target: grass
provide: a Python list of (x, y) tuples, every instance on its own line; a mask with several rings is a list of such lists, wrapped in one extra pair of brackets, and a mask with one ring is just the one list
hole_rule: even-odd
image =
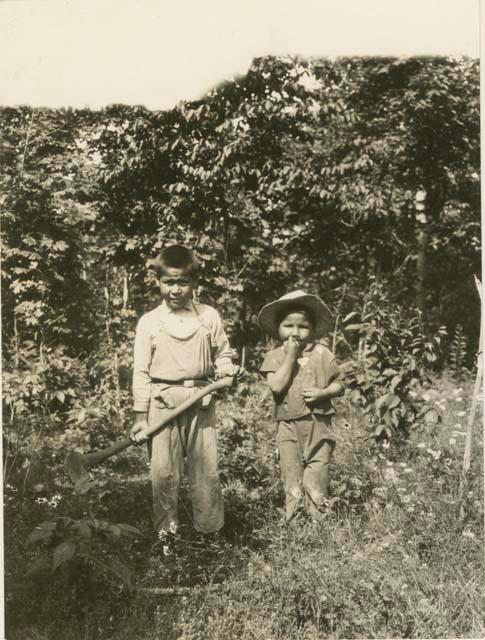
[[(92, 639), (277, 640), (336, 638), (476, 638), (485, 636), (485, 587), (483, 559), (483, 477), (481, 429), (476, 428), (472, 470), (460, 511), (460, 475), (466, 420), (473, 384), (471, 379), (460, 384), (444, 376), (423, 392), (429, 404), (436, 408), (441, 421), (416, 428), (406, 446), (369, 446), (362, 421), (351, 419), (346, 401), (341, 402), (339, 424), (340, 441), (335, 458), (332, 505), (319, 522), (301, 520), (288, 527), (282, 523), (283, 498), (274, 455), (274, 431), (269, 422), (267, 395), (261, 386), (250, 387), (245, 398), (227, 398), (219, 402), (221, 465), (226, 507), (226, 525), (220, 538), (203, 542), (190, 526), (190, 509), (185, 490), (182, 496), (180, 533), (174, 540), (157, 540), (151, 529), (150, 489), (145, 451), (135, 447), (95, 470), (96, 489), (85, 496), (75, 496), (64, 476), (62, 466), (63, 451), (57, 447), (54, 433), (34, 455), (20, 451), (4, 485), (5, 513), (6, 637), (10, 640)], [(115, 536), (96, 530), (89, 542), (92, 556), (108, 567), (121, 562), (129, 573), (104, 571), (102, 566), (74, 558), (53, 571), (45, 567), (27, 576), (35, 560), (46, 553), (51, 562), (53, 542), (41, 542), (26, 548), (24, 542), (36, 524), (67, 516), (79, 521), (92, 511), (99, 522), (130, 524), (141, 529), (138, 537)], [(149, 590), (191, 587), (176, 593)], [(124, 586), (123, 575), (133, 587)]]

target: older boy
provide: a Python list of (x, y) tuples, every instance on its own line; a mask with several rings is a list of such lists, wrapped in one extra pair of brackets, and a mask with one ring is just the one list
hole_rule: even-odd
[[(162, 303), (155, 309), (141, 317), (137, 326), (134, 350), (133, 387), (135, 420), (129, 436), (137, 443), (147, 439), (145, 428), (160, 421), (165, 415), (192, 395), (213, 376), (220, 377), (239, 374), (239, 370), (232, 362), (234, 353), (230, 346), (219, 315), (212, 307), (194, 302), (192, 295), (198, 279), (199, 266), (192, 251), (180, 245), (172, 245), (164, 249), (154, 264), (160, 288)], [(217, 532), (224, 524), (223, 502), (218, 471), (214, 406), (209, 395), (155, 433), (149, 444), (155, 528), (161, 533), (175, 530), (177, 526), (178, 494), (186, 458), (195, 529), (203, 533)]]

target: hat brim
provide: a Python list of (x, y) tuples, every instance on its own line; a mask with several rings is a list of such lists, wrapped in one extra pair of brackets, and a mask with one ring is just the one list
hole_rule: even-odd
[(300, 307), (304, 309), (309, 309), (313, 316), (315, 321), (314, 332), (314, 337), (319, 338), (324, 337), (330, 330), (333, 321), (331, 312), (325, 303), (317, 296), (313, 294), (307, 294), (289, 299), (281, 299), (270, 303), (264, 306), (261, 310), (258, 317), (259, 322), (264, 331), (272, 337), (278, 339), (279, 337), (279, 326), (278, 319), (285, 308), (289, 308)]

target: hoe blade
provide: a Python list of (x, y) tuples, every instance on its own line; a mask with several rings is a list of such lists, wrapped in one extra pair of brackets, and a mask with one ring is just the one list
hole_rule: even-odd
[(87, 492), (91, 486), (90, 477), (83, 460), (83, 455), (77, 452), (70, 452), (65, 459), (65, 468), (69, 477), (74, 484), (75, 491), (79, 494), (83, 494)]

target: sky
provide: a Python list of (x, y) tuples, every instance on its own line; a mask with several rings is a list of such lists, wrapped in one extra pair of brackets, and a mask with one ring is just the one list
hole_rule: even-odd
[(0, 0), (0, 105), (65, 106), (98, 108), (113, 103), (140, 104), (152, 109), (171, 108), (180, 101), (198, 98), (221, 81), (247, 71), (253, 57), (270, 54), (292, 54), (320, 56), (353, 55), (457, 55), (479, 56), (479, 0), (258, 0), (101, 0)]

